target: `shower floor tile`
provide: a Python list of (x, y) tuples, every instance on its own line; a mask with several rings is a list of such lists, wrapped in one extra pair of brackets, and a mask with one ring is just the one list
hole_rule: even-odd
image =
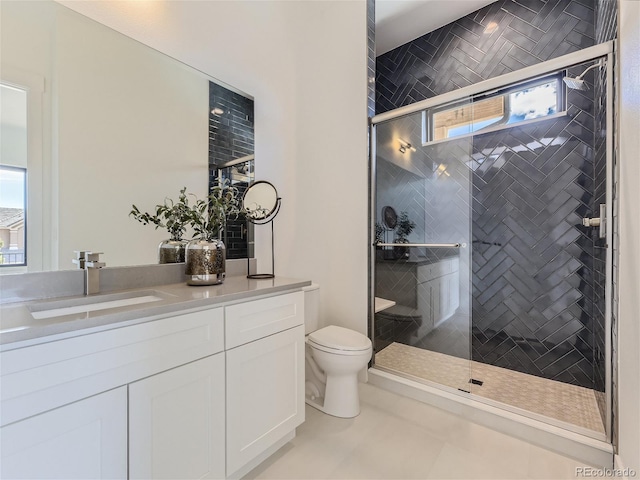
[[(469, 391), (479, 396), (548, 417), (599, 433), (604, 435), (605, 431), (594, 391), (586, 388), (530, 375), (502, 368), (398, 343), (393, 343), (376, 353), (375, 360), (376, 366), (454, 388)], [(482, 381), (482, 386), (469, 383), (470, 377)]]

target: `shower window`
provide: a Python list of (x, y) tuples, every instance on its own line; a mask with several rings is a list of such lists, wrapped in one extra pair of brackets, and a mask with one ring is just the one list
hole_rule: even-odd
[(556, 74), (522, 84), (511, 86), (486, 94), (479, 95), (474, 98), (472, 103), (466, 101), (433, 108), (423, 112), (423, 144), (445, 140), (484, 131), (494, 130), (511, 126), (538, 119), (544, 119), (564, 111), (562, 81), (562, 74)]

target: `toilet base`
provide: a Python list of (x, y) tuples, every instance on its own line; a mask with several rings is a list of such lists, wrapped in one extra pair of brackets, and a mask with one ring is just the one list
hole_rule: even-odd
[(327, 379), (325, 394), (324, 410), (334, 416), (344, 418), (349, 418), (356, 417), (360, 412), (358, 385), (357, 375), (351, 374), (349, 375), (341, 375), (329, 376)]
[(338, 418), (352, 418), (358, 416), (360, 412), (358, 385), (357, 377), (351, 375), (347, 376), (338, 376), (327, 379), (325, 397), (319, 397), (311, 398), (308, 394), (305, 399), (306, 403), (322, 412)]
[(341, 415), (337, 415), (332, 412), (328, 411), (326, 411), (322, 405), (317, 403), (317, 401), (312, 400), (308, 398), (304, 400), (306, 404), (328, 415), (333, 416), (337, 418), (353, 418), (359, 415), (359, 413), (354, 415), (346, 416)]

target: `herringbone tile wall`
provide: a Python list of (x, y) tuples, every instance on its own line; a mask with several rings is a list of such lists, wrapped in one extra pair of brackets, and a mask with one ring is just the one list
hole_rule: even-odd
[(594, 44), (594, 0), (499, 0), (482, 9), (378, 57), (376, 67), (376, 113), (381, 113), (468, 85), (553, 58)]
[(367, 114), (369, 118), (375, 115), (375, 70), (376, 66), (375, 45), (375, 0), (367, 0), (367, 75), (368, 80), (367, 103)]
[[(475, 137), (468, 163), (473, 171), (473, 359), (590, 388), (602, 389), (604, 329), (592, 314), (603, 305), (594, 289), (602, 287), (603, 277), (598, 277), (593, 234), (580, 226), (581, 218), (592, 214), (603, 176), (602, 164), (593, 157), (598, 149), (593, 87), (589, 92), (569, 92), (569, 117)], [(595, 37), (594, 0), (500, 0), (483, 9), (378, 57), (376, 77), (376, 110), (380, 113), (592, 45)], [(438, 223), (437, 209), (427, 198), (433, 191), (441, 206), (447, 203), (426, 179), (424, 188), (425, 206), (425, 241)], [(432, 160), (423, 171), (454, 155), (446, 151), (460, 142), (446, 142), (435, 155), (418, 150)], [(455, 217), (450, 215), (442, 225), (445, 230)], [(583, 67), (569, 73), (576, 75), (582, 72)]]
[[(593, 103), (586, 92), (569, 91), (569, 116), (483, 135), (421, 147), (412, 156), (412, 170), (435, 171), (437, 165), (444, 165), (448, 175), (426, 174), (421, 177), (379, 157), (376, 187), (379, 211), (384, 204), (408, 210), (419, 225), (412, 241), (466, 242), (472, 245), (472, 266), (469, 270), (469, 250), (461, 252), (461, 291), (464, 299), (465, 272), (472, 271), (472, 352), (474, 360), (592, 388), (594, 383), (593, 362), (593, 243), (590, 230), (581, 226), (581, 219), (591, 211), (593, 195)], [(402, 262), (386, 262), (376, 279), (376, 292), (405, 306), (416, 308), (416, 273)], [(403, 343), (419, 346), (429, 344), (430, 340), (411, 336), (421, 325), (413, 318), (413, 331), (403, 330)], [(584, 67), (578, 67), (572, 74), (578, 75)], [(378, 127), (396, 131), (392, 125)], [(407, 119), (399, 119), (403, 125), (407, 129)], [(403, 137), (412, 138), (408, 131)]]
[(487, 363), (590, 388), (594, 386), (593, 348), (594, 344), (593, 301), (593, 243), (590, 230), (581, 226), (581, 219), (591, 212), (593, 193), (593, 102), (585, 92), (569, 91), (569, 117), (545, 121), (533, 125), (508, 129), (498, 133), (475, 136), (474, 152), (484, 154), (474, 172), (473, 233), (475, 241), (473, 252), (473, 359)]

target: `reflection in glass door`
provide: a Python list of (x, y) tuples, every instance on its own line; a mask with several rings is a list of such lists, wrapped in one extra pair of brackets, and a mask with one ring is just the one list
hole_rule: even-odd
[(375, 203), (372, 207), (376, 234), (374, 287), (377, 307), (374, 322), (375, 367), (456, 390), (469, 391), (470, 369), (470, 197), (471, 192), (470, 171), (463, 160), (469, 157), (471, 142), (469, 138), (423, 146), (423, 139), (429, 120), (421, 111), (380, 124), (375, 127)]

